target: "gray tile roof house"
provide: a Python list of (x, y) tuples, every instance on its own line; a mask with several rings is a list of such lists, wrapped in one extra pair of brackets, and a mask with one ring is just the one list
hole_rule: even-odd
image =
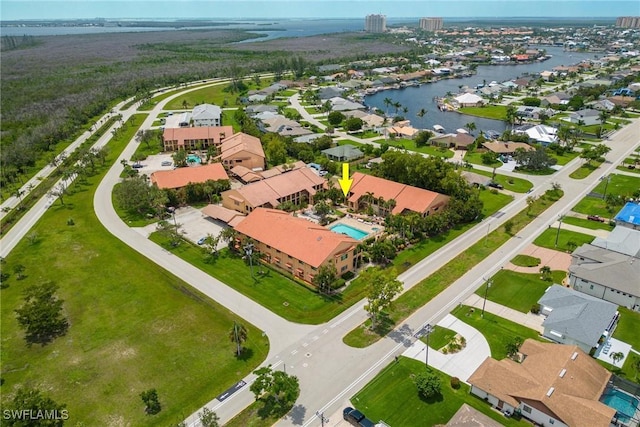
[(541, 307), (541, 313), (547, 316), (543, 323), (545, 337), (562, 344), (577, 345), (583, 350), (588, 353), (593, 347), (597, 347), (603, 334), (610, 336), (615, 328), (618, 316), (617, 305), (602, 300), (559, 285), (552, 285), (538, 301)]
[(363, 152), (354, 146), (346, 144), (348, 145), (342, 145), (327, 149), (323, 150), (322, 149), (322, 153), (330, 159), (336, 161), (350, 161), (364, 156)]
[(640, 259), (640, 230), (618, 226), (617, 225), (607, 238), (596, 237), (592, 242), (591, 245), (634, 257)]

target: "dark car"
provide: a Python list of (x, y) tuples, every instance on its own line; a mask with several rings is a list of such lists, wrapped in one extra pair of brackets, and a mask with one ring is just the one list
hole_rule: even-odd
[(605, 222), (605, 219), (597, 215), (591, 215), (587, 216), (588, 221), (589, 220), (601, 222)]
[(355, 426), (357, 426), (359, 422), (361, 422), (366, 417), (361, 412), (356, 409), (349, 407), (347, 407), (343, 409), (343, 418)]
[(490, 187), (492, 187), (498, 189), (503, 189), (503, 187), (502, 185), (495, 182), (491, 182), (487, 185)]
[(361, 427), (375, 427), (375, 423), (365, 417), (366, 418), (364, 418), (358, 422), (358, 426)]

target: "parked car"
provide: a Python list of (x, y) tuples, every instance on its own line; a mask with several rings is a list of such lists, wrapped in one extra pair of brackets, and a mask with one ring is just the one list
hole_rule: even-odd
[(343, 409), (343, 418), (350, 423), (355, 426), (357, 426), (360, 421), (364, 419), (365, 419), (365, 415), (363, 414), (359, 411), (358, 410), (351, 407), (347, 407)]
[(323, 177), (327, 175), (328, 173), (328, 171), (324, 170), (322, 170), (318, 172), (319, 176)]
[(132, 166), (132, 168), (137, 169), (143, 168), (145, 166), (139, 163), (134, 163)]
[(161, 166), (172, 166), (173, 163), (170, 161), (162, 161), (161, 164)]
[(205, 243), (206, 239), (206, 237), (203, 237), (201, 238), (197, 241), (198, 246), (199, 245), (201, 245)]
[(490, 187), (498, 189), (503, 189), (503, 187), (502, 185), (492, 181), (487, 185)]
[(605, 222), (605, 218), (603, 218), (598, 215), (588, 215), (587, 218), (589, 220), (601, 222)]

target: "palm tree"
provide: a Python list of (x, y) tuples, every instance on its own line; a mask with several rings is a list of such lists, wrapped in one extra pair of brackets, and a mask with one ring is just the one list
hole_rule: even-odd
[(389, 98), (387, 97), (383, 99), (383, 103), (386, 107), (386, 114), (388, 117), (388, 109), (393, 103), (393, 101)]
[(465, 124), (464, 127), (468, 130), (469, 134), (472, 134), (472, 131), (476, 130), (476, 126), (475, 122), (469, 122)]
[(427, 114), (427, 110), (423, 108), (421, 109), (420, 109), (416, 115), (417, 115), (417, 116), (422, 118), (423, 116)]
[(185, 98), (182, 102), (183, 109), (187, 109), (188, 108), (188, 104)]
[(393, 103), (393, 107), (395, 108), (395, 113), (393, 113), (397, 116), (398, 111), (401, 107), (402, 109), (402, 104), (398, 101), (397, 101)]
[(242, 345), (247, 339), (247, 334), (248, 336), (247, 329), (242, 324), (235, 322), (230, 332), (229, 337), (232, 342), (236, 344), (236, 355), (240, 356), (242, 352)]
[(507, 122), (511, 125), (511, 129), (513, 129), (513, 126), (517, 117), (517, 111), (515, 107), (513, 106), (508, 106), (506, 110), (505, 117)]

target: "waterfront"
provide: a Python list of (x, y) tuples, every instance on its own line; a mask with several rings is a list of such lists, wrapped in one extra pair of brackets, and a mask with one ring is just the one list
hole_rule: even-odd
[[(439, 110), (434, 98), (443, 96), (450, 92), (454, 94), (460, 92), (460, 86), (474, 87), (485, 82), (488, 83), (492, 81), (501, 82), (514, 79), (526, 74), (534, 74), (561, 65), (569, 65), (577, 63), (585, 59), (593, 59), (597, 54), (591, 53), (568, 52), (559, 47), (543, 47), (552, 57), (545, 61), (519, 65), (482, 65), (477, 68), (477, 73), (470, 77), (440, 80), (436, 82), (423, 84), (418, 87), (409, 87), (402, 89), (382, 91), (366, 97), (364, 101), (368, 107), (374, 107), (386, 112), (387, 108), (383, 102), (385, 98), (390, 98), (393, 102), (398, 102), (409, 110), (404, 116), (411, 121), (414, 127), (433, 130), (433, 125), (439, 124), (444, 127), (447, 132), (462, 128), (469, 122), (474, 121), (478, 130), (494, 130), (502, 133), (506, 128), (506, 124), (502, 121), (468, 116), (455, 112), (444, 112)], [(428, 112), (422, 118), (415, 115), (423, 108)], [(395, 112), (392, 107), (389, 112)]]

